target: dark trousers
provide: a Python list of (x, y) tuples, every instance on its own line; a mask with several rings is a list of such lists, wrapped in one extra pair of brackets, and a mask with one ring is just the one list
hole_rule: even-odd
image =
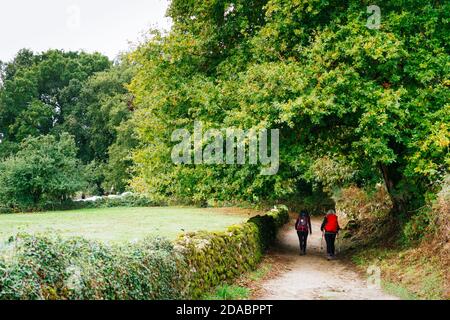
[(335, 256), (335, 243), (337, 234), (335, 233), (330, 233), (326, 232), (325, 234), (325, 238), (327, 246), (327, 254), (331, 256)]
[(298, 237), (299, 237), (300, 247), (300, 251), (302, 252), (306, 252), (307, 243), (308, 233), (307, 231), (297, 231)]

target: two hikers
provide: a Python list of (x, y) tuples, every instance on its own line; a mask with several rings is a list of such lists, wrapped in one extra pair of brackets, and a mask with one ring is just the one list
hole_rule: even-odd
[(334, 210), (329, 210), (326, 215), (321, 226), (321, 230), (324, 235), (327, 247), (327, 260), (331, 260), (335, 259), (335, 244), (336, 238), (340, 230), (340, 227), (338, 222), (338, 218)]
[(306, 255), (306, 251), (308, 234), (312, 234), (312, 229), (310, 216), (308, 212), (306, 211), (301, 211), (295, 225), (299, 239), (300, 245), (300, 255)]
[[(338, 218), (334, 210), (329, 210), (326, 215), (321, 226), (321, 230), (325, 239), (327, 247), (327, 259), (331, 260), (335, 259), (335, 244), (336, 238), (340, 230), (340, 227), (338, 222)], [(295, 228), (297, 232), (300, 244), (300, 255), (305, 255), (306, 253), (308, 234), (312, 234), (312, 228), (310, 214), (306, 211), (301, 211), (297, 219), (295, 224)]]

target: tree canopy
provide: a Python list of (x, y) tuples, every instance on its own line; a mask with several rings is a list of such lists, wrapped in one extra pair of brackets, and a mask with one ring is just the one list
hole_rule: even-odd
[(24, 139), (30, 136), (37, 136), (52, 133), (69, 132), (76, 135), (76, 123), (67, 120), (72, 117), (84, 82), (95, 73), (110, 68), (111, 64), (107, 58), (99, 54), (92, 54), (51, 50), (38, 55), (28, 50), (21, 50), (13, 61), (6, 64), (2, 73), (2, 86), (0, 92), (0, 127), (4, 136), (4, 144), (10, 145), (19, 143)]
[[(422, 204), (430, 191), (434, 194), (436, 183), (448, 173), (450, 165), (450, 106), (449, 3), (445, 1), (391, 0), (380, 4), (381, 19), (379, 27), (368, 27), (371, 17), (369, 1), (307, 0), (226, 0), (198, 1), (172, 0), (168, 13), (175, 23), (169, 33), (154, 32), (135, 50), (113, 63), (101, 54), (52, 50), (39, 54), (22, 49), (13, 61), (1, 64), (0, 109), (0, 158), (9, 166), (33, 137), (60, 140), (68, 134), (74, 138), (77, 161), (83, 165), (91, 194), (122, 190), (129, 188), (158, 197), (203, 203), (209, 199), (257, 202), (293, 199), (318, 191), (331, 194), (333, 189), (347, 185), (372, 186), (383, 181), (391, 197), (396, 212), (405, 212)], [(203, 130), (233, 128), (244, 129), (280, 129), (280, 163), (277, 175), (261, 176), (261, 165), (249, 164), (231, 165), (175, 164), (171, 158), (174, 145), (172, 133), (181, 128), (193, 130), (195, 123), (202, 123)]]
[[(129, 178), (128, 170), (129, 164), (128, 153), (133, 145), (132, 137), (119, 132), (128, 132), (126, 128), (120, 129), (121, 125), (129, 118), (132, 112), (132, 98), (126, 87), (134, 74), (134, 67), (128, 63), (125, 58), (118, 59), (114, 64), (106, 57), (97, 53), (90, 54), (82, 52), (66, 52), (58, 50), (51, 50), (38, 54), (25, 49), (18, 52), (13, 61), (1, 64), (0, 109), (0, 131), (2, 138), (0, 145), (0, 159), (7, 159), (21, 151), (23, 141), (27, 141), (31, 137), (37, 138), (50, 135), (57, 139), (69, 133), (75, 141), (76, 158), (85, 166), (79, 170), (89, 172), (89, 186), (84, 192), (97, 194), (112, 189), (123, 192)], [(111, 153), (114, 165), (109, 165), (111, 147), (115, 151)]]
[[(291, 1), (212, 1), (204, 2), (173, 0), (169, 12), (175, 23), (172, 31), (166, 35), (156, 33), (131, 56), (139, 68), (130, 86), (137, 108), (133, 118), (141, 145), (134, 154), (136, 174), (132, 186), (140, 191), (184, 198), (205, 199), (275, 200), (296, 195), (307, 183), (323, 187), (345, 183), (368, 184), (384, 180), (398, 212), (404, 211), (407, 202), (414, 206), (421, 201), (430, 184), (441, 178), (450, 166), (449, 145), (450, 102), (449, 79), (450, 67), (448, 22), (450, 7), (446, 1), (386, 1), (381, 4), (382, 23), (379, 29), (367, 29), (367, 1), (329, 1), (313, 0)], [(179, 166), (170, 162), (171, 132), (180, 127), (191, 128), (194, 121), (202, 121), (206, 128), (277, 128), (281, 129), (280, 172), (275, 176), (261, 176), (254, 165), (232, 166)]]

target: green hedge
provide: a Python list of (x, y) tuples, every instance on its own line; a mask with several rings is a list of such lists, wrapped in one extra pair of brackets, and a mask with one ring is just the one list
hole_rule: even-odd
[(183, 234), (176, 242), (176, 248), (185, 258), (187, 268), (183, 273), (185, 281), (185, 296), (191, 298), (199, 298), (207, 291), (223, 282), (231, 280), (245, 272), (255, 269), (265, 251), (276, 238), (278, 229), (289, 221), (288, 207), (279, 206), (265, 215), (252, 218), (242, 225), (232, 226), (225, 232), (199, 232)]
[(59, 300), (136, 300), (159, 299), (174, 299), (181, 298), (180, 280), (178, 270), (182, 265), (182, 258), (174, 252), (172, 243), (161, 239), (147, 239), (137, 243), (118, 246), (109, 246), (101, 243), (80, 238), (74, 238), (66, 240), (54, 237), (21, 235), (11, 240), (8, 247), (4, 248), (0, 265), (0, 299), (5, 300), (38, 300), (42, 299)]
[[(43, 204), (38, 208), (34, 208), (31, 212), (54, 211), (60, 211), (84, 209), (102, 208), (121, 207), (142, 207), (163, 206), (167, 204), (160, 201), (156, 201), (144, 195), (135, 194), (131, 194), (117, 198), (101, 198), (95, 201), (75, 201), (69, 200), (59, 203), (49, 203)], [(0, 214), (9, 214), (23, 212), (19, 209), (9, 208), (0, 206)]]
[(142, 207), (161, 206), (166, 204), (158, 202), (144, 195), (135, 194), (131, 194), (122, 197), (116, 198), (102, 198), (95, 201), (75, 202), (72, 203), (72, 209), (77, 208), (79, 209), (84, 208), (99, 208), (122, 207)]
[(225, 233), (200, 232), (184, 234), (174, 243), (161, 239), (145, 239), (139, 242), (122, 245), (109, 245), (81, 238), (64, 239), (60, 237), (20, 235), (10, 239), (6, 246), (0, 247), (0, 300), (32, 299), (107, 300), (157, 300), (198, 298), (204, 293), (221, 282), (232, 279), (245, 271), (254, 269), (268, 245), (275, 240), (277, 229), (288, 221), (287, 207), (279, 207), (266, 215), (253, 218), (244, 224), (230, 227)]

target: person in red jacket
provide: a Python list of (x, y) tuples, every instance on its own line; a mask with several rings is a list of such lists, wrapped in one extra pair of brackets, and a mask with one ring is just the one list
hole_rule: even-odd
[(324, 234), (327, 246), (327, 260), (331, 260), (335, 259), (335, 243), (338, 232), (339, 234), (340, 228), (335, 210), (329, 210), (321, 226), (321, 230)]
[(308, 234), (312, 234), (312, 229), (310, 216), (308, 212), (306, 211), (301, 211), (297, 220), (295, 224), (295, 228), (297, 232), (299, 238), (300, 246), (300, 255), (306, 255), (306, 251)]

